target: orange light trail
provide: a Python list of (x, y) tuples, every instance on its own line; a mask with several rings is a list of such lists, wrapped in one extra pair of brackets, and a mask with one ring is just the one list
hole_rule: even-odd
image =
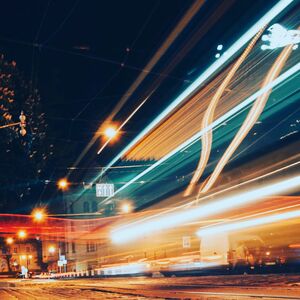
[[(203, 130), (212, 123), (217, 105), (226, 88), (238, 69), (240, 67), (247, 57), (264, 31), (264, 27), (256, 34), (244, 51), (233, 66), (217, 90), (209, 104), (208, 108), (205, 113), (203, 117), (201, 129)], [(200, 160), (197, 167), (195, 172), (183, 196), (189, 196), (193, 191), (195, 186), (199, 180), (203, 173), (207, 164), (211, 152), (212, 144), (212, 129), (211, 129), (203, 134), (201, 138), (201, 145), (202, 143)]]
[[(220, 174), (230, 158), (252, 128), (256, 122), (263, 111), (264, 108), (273, 89), (270, 89), (257, 98), (252, 107), (241, 127), (229, 146), (228, 147), (220, 160), (206, 183), (202, 186), (200, 188), (199, 192), (205, 193), (213, 186), (217, 179)], [(293, 50), (293, 45), (289, 45), (283, 50), (274, 63), (268, 73), (262, 85), (262, 89), (266, 86), (276, 78), (277, 78)]]

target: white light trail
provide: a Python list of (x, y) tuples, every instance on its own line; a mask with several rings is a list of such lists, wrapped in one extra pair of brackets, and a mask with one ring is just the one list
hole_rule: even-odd
[(300, 176), (296, 176), (289, 179), (283, 180), (277, 183), (272, 184), (233, 196), (214, 201), (211, 203), (194, 208), (184, 210), (179, 212), (166, 215), (159, 218), (155, 218), (138, 224), (129, 224), (116, 229), (111, 232), (111, 238), (114, 243), (120, 244), (134, 240), (145, 235), (159, 231), (176, 227), (195, 220), (231, 210), (231, 209), (251, 203), (268, 196), (275, 195), (285, 192), (289, 192), (298, 187), (299, 189), (300, 180)]
[(230, 224), (221, 225), (208, 227), (197, 231), (197, 235), (200, 237), (234, 231), (250, 228), (268, 224), (274, 223), (291, 219), (300, 217), (300, 210), (294, 210), (296, 211), (291, 211), (283, 213), (270, 215), (264, 217), (251, 219), (246, 221), (230, 223)]
[(298, 48), (298, 44), (300, 43), (300, 32), (299, 28), (296, 30), (288, 30), (279, 24), (277, 24), (277, 23), (272, 25), (272, 26), (268, 28), (268, 34), (262, 36), (262, 41), (268, 42), (268, 44), (265, 44), (261, 46), (262, 51), (263, 50), (267, 50), (267, 49), (271, 50), (289, 45), (293, 45), (294, 50)]
[[(118, 134), (122, 129), (138, 111), (144, 104), (149, 98), (153, 93), (153, 91), (137, 106), (134, 110), (126, 119), (116, 130), (116, 134)], [(98, 151), (97, 154), (99, 155), (105, 148), (108, 144), (114, 137), (115, 136), (111, 136), (102, 146)], [(104, 168), (107, 169), (107, 168), (108, 167)]]
[(115, 163), (138, 142), (158, 124), (170, 113), (180, 104), (190, 96), (209, 78), (217, 71), (227, 62), (246, 44), (247, 44), (258, 31), (269, 23), (293, 2), (295, 0), (281, 0), (275, 5), (257, 22), (245, 33), (226, 51), (226, 55), (223, 55), (208, 68), (185, 90), (160, 114), (128, 145), (120, 152), (94, 180), (95, 181), (100, 177)]
[[(268, 84), (246, 99), (242, 102), (217, 119), (208, 126), (197, 133), (173, 150), (152, 165), (148, 168), (129, 181), (119, 189), (115, 191), (115, 195), (122, 191), (130, 185), (135, 182), (148, 173), (167, 160), (175, 154), (188, 146), (196, 140), (198, 140), (202, 135), (210, 130), (215, 129), (223, 123), (229, 120), (234, 116), (240, 113), (259, 97), (268, 91), (272, 89), (293, 75), (297, 73), (300, 69), (300, 63), (298, 63), (279, 76), (273, 81)], [(104, 203), (113, 197), (108, 197), (101, 203)]]

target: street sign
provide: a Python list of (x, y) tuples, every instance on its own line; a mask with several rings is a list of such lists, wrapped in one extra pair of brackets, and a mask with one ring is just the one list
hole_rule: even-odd
[(60, 255), (59, 258), (60, 262), (61, 261), (65, 260), (65, 255)]
[(96, 197), (109, 197), (114, 196), (114, 184), (102, 183), (98, 183), (100, 184), (96, 184)]
[(62, 266), (67, 264), (67, 260), (65, 259), (63, 260), (59, 260), (58, 259), (57, 264), (59, 267), (63, 267)]
[(190, 236), (183, 236), (182, 240), (183, 244), (183, 248), (189, 248), (191, 247), (191, 243)]
[(62, 267), (63, 266), (63, 262), (59, 260), (57, 262), (58, 267)]

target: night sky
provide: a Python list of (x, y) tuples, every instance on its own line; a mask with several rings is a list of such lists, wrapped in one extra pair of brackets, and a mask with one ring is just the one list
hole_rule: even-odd
[[(40, 93), (42, 107), (48, 127), (46, 139), (54, 148), (54, 153), (39, 176), (39, 180), (30, 183), (25, 202), (14, 211), (26, 213), (39, 202), (47, 203), (58, 197), (55, 185), (56, 180), (66, 175), (78, 156), (113, 109), (123, 94), (144, 68), (146, 64), (193, 2), (189, 0), (161, 0), (129, 1), (115, 0), (111, 1), (81, 0), (13, 1), (1, 1), (0, 36), (0, 51), (8, 61), (14, 60), (27, 81), (31, 80)], [(144, 106), (127, 125), (120, 140), (109, 147), (97, 158), (96, 152), (102, 141), (97, 142), (70, 177), (72, 182), (79, 183), (96, 174), (98, 166), (103, 166), (124, 147), (161, 111), (206, 67), (215, 60), (216, 47), (220, 42), (226, 48), (277, 1), (223, 0), (207, 1), (189, 25), (170, 48), (113, 120), (120, 123), (125, 120), (130, 113), (153, 89), (153, 83), (156, 83), (155, 91)], [(1, 173), (5, 171), (1, 163)], [(208, 24), (205, 31), (202, 26)], [(50, 182), (45, 186), (45, 179)], [(15, 199), (16, 205), (20, 199)]]

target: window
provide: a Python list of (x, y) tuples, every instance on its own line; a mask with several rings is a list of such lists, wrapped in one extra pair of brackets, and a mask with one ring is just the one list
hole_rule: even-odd
[(75, 243), (73, 241), (71, 245), (72, 245), (72, 253), (75, 253), (76, 252)]
[(30, 251), (30, 247), (26, 247), (26, 252), (29, 253)]
[(97, 247), (95, 243), (91, 242), (87, 242), (86, 247), (87, 245), (87, 252), (95, 252), (97, 249)]
[(86, 200), (83, 204), (83, 212), (86, 213), (90, 212), (90, 207), (88, 202)]
[(18, 253), (18, 248), (14, 248), (13, 251), (13, 253)]
[(93, 201), (92, 204), (92, 210), (93, 212), (97, 212), (98, 210), (98, 206), (96, 201)]

